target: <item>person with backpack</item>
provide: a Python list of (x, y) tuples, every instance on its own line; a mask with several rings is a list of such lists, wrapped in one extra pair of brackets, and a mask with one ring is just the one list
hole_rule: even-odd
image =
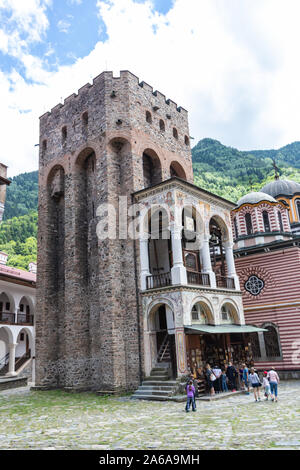
[(249, 381), (253, 388), (254, 394), (255, 402), (260, 401), (261, 401), (260, 394), (260, 390), (259, 390), (262, 384), (261, 385), (260, 380), (257, 373), (255, 371), (253, 367), (252, 369), (251, 367), (249, 376)]
[(274, 368), (275, 367), (271, 367), (271, 370), (268, 372), (267, 377), (269, 381), (270, 385), (271, 393), (271, 400), (277, 402), (278, 400), (278, 385), (280, 381), (277, 373)]
[(189, 382), (189, 383), (186, 388), (187, 394), (186, 412), (189, 412), (190, 408), (191, 403), (192, 405), (192, 411), (194, 412), (196, 411), (195, 392), (195, 388), (191, 379)]
[(209, 392), (211, 396), (215, 395), (214, 382), (216, 379), (216, 378), (210, 366), (210, 364), (207, 364), (206, 367), (206, 373), (205, 373), (208, 386)]

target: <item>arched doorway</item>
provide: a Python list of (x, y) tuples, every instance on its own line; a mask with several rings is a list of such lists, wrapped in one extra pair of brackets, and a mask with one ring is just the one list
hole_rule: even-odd
[(170, 307), (166, 304), (159, 304), (153, 308), (149, 316), (150, 347), (151, 351), (151, 363), (152, 367), (158, 366), (162, 366), (169, 369), (173, 378), (177, 377), (176, 345), (175, 338), (175, 330), (174, 315)]

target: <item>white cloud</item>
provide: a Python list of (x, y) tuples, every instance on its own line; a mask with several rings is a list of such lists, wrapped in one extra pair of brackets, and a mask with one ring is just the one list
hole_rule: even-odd
[(71, 23), (65, 20), (59, 20), (57, 24), (58, 29), (59, 31), (64, 33), (68, 33), (71, 26)]
[[(5, 130), (1, 148), (0, 160), (9, 165), (11, 174), (21, 171), (28, 171), (37, 167), (37, 156), (33, 147), (38, 140), (38, 116), (52, 107), (104, 70), (111, 69), (117, 74), (123, 69), (128, 69), (190, 111), (191, 134), (197, 139), (207, 136), (219, 139), (226, 144), (244, 149), (277, 147), (299, 139), (299, 114), (300, 106), (298, 46), (300, 38), (300, 31), (297, 24), (300, 12), (300, 0), (191, 0), (176, 0), (172, 9), (165, 15), (157, 14), (149, 1), (143, 4), (127, 0), (97, 1), (99, 13), (106, 27), (108, 38), (105, 42), (98, 42), (88, 56), (77, 60), (71, 66), (62, 66), (55, 72), (49, 72), (42, 59), (30, 55), (26, 47), (29, 42), (41, 40), (48, 26), (45, 8), (49, 1), (30, 0), (23, 2), (0, 0), (0, 11), (4, 4), (31, 4), (31, 10), (14, 9), (19, 27), (10, 38), (0, 30), (0, 50), (16, 53), (24, 65), (27, 77), (35, 80), (36, 84), (27, 84), (17, 72), (8, 75), (0, 73), (0, 95), (2, 110), (0, 125)], [(25, 33), (25, 43), (20, 45), (17, 40), (21, 30)], [(37, 29), (34, 33), (29, 30), (33, 26), (36, 21)], [(19, 110), (33, 110), (20, 115)], [(22, 11), (28, 20), (22, 22)], [(43, 18), (35, 14), (38, 10)]]

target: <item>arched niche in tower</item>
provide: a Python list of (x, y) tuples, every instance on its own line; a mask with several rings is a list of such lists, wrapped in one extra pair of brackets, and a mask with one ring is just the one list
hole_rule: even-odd
[(146, 149), (143, 153), (143, 170), (144, 186), (145, 188), (150, 187), (161, 182), (162, 180), (162, 168), (160, 159), (158, 155), (151, 149)]
[(96, 270), (97, 250), (96, 217), (97, 203), (96, 199), (97, 191), (96, 162), (96, 157), (94, 149), (87, 147), (78, 156), (76, 161), (74, 174), (75, 202), (76, 213), (75, 216), (75, 229), (76, 263), (79, 269), (85, 283), (88, 279), (92, 277), (93, 265)]
[(49, 272), (51, 275), (51, 283), (53, 288), (58, 292), (64, 290), (65, 278), (64, 260), (65, 250), (65, 172), (63, 167), (59, 165), (55, 165), (51, 170), (48, 176), (47, 184), (48, 196), (47, 200), (48, 208), (48, 244), (49, 248), (48, 253), (50, 258), (48, 260), (49, 268)]
[(108, 182), (111, 186), (111, 190), (117, 195), (127, 195), (130, 191), (131, 193), (134, 186), (133, 178), (134, 174), (133, 169), (132, 154), (131, 145), (129, 141), (123, 137), (119, 136), (112, 139), (109, 143), (107, 148), (108, 152)]
[(178, 162), (174, 161), (173, 161), (170, 166), (170, 177), (178, 177), (182, 179), (186, 180), (186, 174), (183, 168)]

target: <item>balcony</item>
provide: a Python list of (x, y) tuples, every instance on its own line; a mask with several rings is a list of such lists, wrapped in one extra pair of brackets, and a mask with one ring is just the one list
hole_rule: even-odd
[(33, 326), (34, 322), (34, 316), (29, 314), (18, 313), (17, 318), (17, 324), (20, 325), (24, 325)]
[(217, 288), (235, 289), (235, 283), (234, 278), (230, 278), (225, 276), (216, 276), (216, 282)]
[(210, 279), (209, 274), (201, 273), (197, 272), (187, 271), (187, 278), (188, 284), (191, 284), (201, 286), (210, 287)]
[(34, 316), (29, 314), (18, 313), (17, 316), (17, 322), (16, 319), (16, 315), (15, 313), (5, 312), (0, 312), (0, 324), (15, 325), (20, 325), (33, 326), (34, 324)]
[(15, 313), (5, 312), (0, 312), (0, 323), (3, 324), (15, 324)]
[(147, 276), (146, 280), (147, 286), (147, 290), (150, 289), (159, 288), (169, 286), (172, 284), (171, 275), (170, 271), (166, 273), (158, 274), (157, 275)]

